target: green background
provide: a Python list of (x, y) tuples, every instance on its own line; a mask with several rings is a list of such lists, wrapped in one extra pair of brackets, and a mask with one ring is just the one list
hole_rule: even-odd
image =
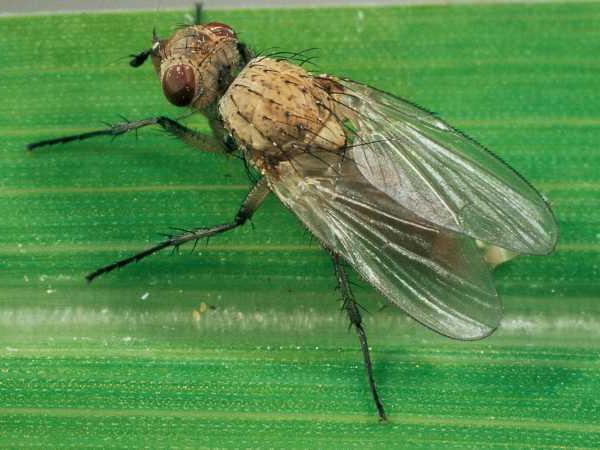
[[(506, 304), (502, 329), (485, 341), (465, 343), (439, 337), (402, 315), (357, 278), (356, 296), (369, 312), (365, 315), (377, 380), (391, 422), (379, 425), (370, 397), (357, 340), (340, 309), (330, 260), (287, 210), (271, 197), (249, 225), (174, 256), (167, 251), (87, 285), (82, 278), (87, 272), (159, 240), (158, 232), (219, 223), (231, 219), (250, 184), (240, 161), (200, 153), (151, 128), (116, 140), (100, 139), (27, 153), (23, 147), (30, 141), (103, 127), (102, 121), (118, 122), (120, 113), (132, 119), (180, 113), (164, 100), (150, 64), (133, 71), (125, 56), (148, 47), (153, 25), (163, 37), (185, 20), (183, 12), (62, 15), (0, 18), (0, 442), (0, 447), (139, 446), (283, 447), (592, 448), (600, 446), (600, 200), (599, 3), (569, 4), (434, 6), (346, 9), (211, 11), (207, 17), (233, 25), (245, 41), (258, 50), (319, 48), (316, 71), (348, 76), (389, 91), (427, 107), (490, 148), (516, 168), (550, 200), (561, 226), (558, 250), (550, 257), (522, 257), (495, 270), (496, 285)], [(203, 302), (215, 308), (195, 313)], [(190, 125), (205, 129), (204, 122), (192, 120)]]

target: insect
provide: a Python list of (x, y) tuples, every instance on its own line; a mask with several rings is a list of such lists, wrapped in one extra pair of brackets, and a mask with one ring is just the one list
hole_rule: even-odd
[(132, 57), (131, 66), (139, 67), (150, 57), (168, 102), (207, 116), (212, 133), (208, 134), (189, 129), (178, 121), (164, 116), (117, 124), (105, 129), (31, 143), (29, 149), (105, 135), (116, 136), (148, 125), (158, 126), (195, 148), (224, 155), (236, 154), (260, 174), (232, 221), (209, 227), (204, 226), (175, 235), (139, 253), (95, 270), (87, 276), (88, 281), (164, 249), (226, 232), (246, 223), (272, 191), (315, 236), (331, 257), (346, 313), (359, 339), (371, 393), (380, 419), (385, 420), (386, 414), (375, 383), (368, 343), (358, 304), (354, 299), (343, 260), (392, 303), (430, 329), (454, 339), (471, 340), (486, 337), (499, 326), (502, 307), (483, 253), (502, 250), (499, 262), (512, 254), (544, 255), (554, 250), (559, 230), (549, 207), (539, 193), (518, 174), (494, 155), (432, 114), (400, 98), (358, 82), (329, 75), (313, 74), (294, 62), (299, 54), (282, 52), (256, 56), (229, 25), (215, 22), (190, 25), (175, 32), (169, 39), (161, 39), (153, 32), (152, 47)]

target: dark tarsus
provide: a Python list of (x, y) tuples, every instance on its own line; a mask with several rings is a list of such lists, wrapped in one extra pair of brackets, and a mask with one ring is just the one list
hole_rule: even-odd
[(233, 221), (231, 222), (210, 227), (203, 227), (188, 231), (184, 230), (184, 233), (172, 236), (156, 245), (130, 257), (123, 259), (102, 267), (87, 275), (86, 278), (88, 282), (93, 281), (96, 277), (122, 267), (131, 263), (139, 261), (144, 258), (165, 248), (172, 247), (176, 248), (185, 243), (191, 241), (197, 241), (203, 238), (207, 238), (233, 229), (246, 223), (262, 203), (270, 192), (266, 179), (262, 177), (248, 193)]
[(191, 129), (183, 125), (176, 120), (161, 116), (156, 117), (134, 121), (130, 121), (114, 124), (105, 129), (51, 139), (34, 142), (27, 145), (27, 150), (33, 150), (41, 147), (67, 143), (74, 141), (79, 141), (101, 136), (110, 136), (115, 138), (129, 131), (152, 125), (159, 125), (166, 131), (186, 142), (205, 151), (218, 151), (225, 145), (217, 139), (210, 135), (201, 133)]
[(34, 142), (27, 145), (27, 150), (32, 150), (41, 147), (67, 143), (74, 141), (79, 141), (101, 136), (112, 136), (113, 138), (125, 133), (128, 131), (150, 125), (161, 124), (160, 121), (170, 121), (172, 120), (164, 117), (158, 117), (132, 122), (127, 122), (111, 125), (105, 129), (92, 131), (84, 133), (45, 140)]
[(358, 335), (371, 392), (381, 421), (388, 421), (378, 393), (374, 378), (372, 365), (366, 333), (363, 327), (358, 303), (355, 301), (346, 272), (341, 263), (339, 254), (331, 252), (332, 259), (338, 284), (342, 295), (343, 307), (347, 312), (351, 325), (353, 325)]

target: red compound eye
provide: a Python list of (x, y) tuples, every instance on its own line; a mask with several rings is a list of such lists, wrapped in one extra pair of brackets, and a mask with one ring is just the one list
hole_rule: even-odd
[(234, 38), (236, 37), (235, 33), (233, 29), (227, 25), (219, 22), (213, 22), (203, 25), (212, 32), (217, 35), (221, 37), (225, 37)]
[(189, 65), (183, 64), (178, 64), (168, 68), (164, 74), (162, 80), (162, 85), (163, 91), (167, 99), (173, 104), (177, 106), (186, 106), (190, 104), (194, 98), (196, 85), (195, 80), (195, 72)]

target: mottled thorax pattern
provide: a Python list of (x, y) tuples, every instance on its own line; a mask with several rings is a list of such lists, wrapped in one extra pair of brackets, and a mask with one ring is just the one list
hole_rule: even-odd
[(346, 145), (346, 136), (342, 122), (335, 114), (335, 104), (329, 92), (310, 74), (300, 67), (284, 61), (261, 57), (250, 61), (230, 86), (219, 103), (219, 111), (225, 127), (231, 134), (237, 143), (245, 152), (251, 163), (263, 172), (276, 166), (279, 162), (288, 160), (301, 153), (324, 152), (338, 152)]

